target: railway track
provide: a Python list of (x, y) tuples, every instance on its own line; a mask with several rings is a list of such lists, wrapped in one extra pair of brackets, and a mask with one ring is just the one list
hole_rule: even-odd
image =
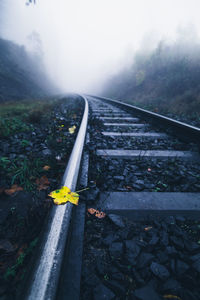
[[(200, 224), (198, 220), (200, 211), (200, 157), (199, 153), (200, 129), (120, 102), (104, 98), (84, 96), (85, 110), (78, 136), (65, 173), (62, 184), (74, 191), (79, 187), (91, 187), (88, 191), (83, 192), (78, 208), (70, 204), (54, 207), (46, 226), (37, 257), (34, 261), (34, 268), (29, 279), (24, 297), (29, 300), (42, 299), (147, 299), (164, 299), (171, 294), (182, 300), (186, 299), (199, 299), (200, 291), (197, 282), (200, 276), (200, 258), (198, 254), (200, 250)], [(87, 212), (88, 207), (107, 214), (105, 218), (98, 218), (98, 214)], [(187, 232), (192, 225), (195, 233)], [(88, 102), (91, 110), (88, 115)], [(188, 280), (191, 286), (184, 282)], [(86, 145), (83, 151), (85, 139)]]

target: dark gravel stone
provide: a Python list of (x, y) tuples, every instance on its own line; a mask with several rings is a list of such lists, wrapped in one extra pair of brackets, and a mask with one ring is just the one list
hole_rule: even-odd
[(182, 289), (181, 293), (180, 294), (181, 299), (192, 300), (200, 300), (199, 293), (199, 292), (188, 290), (190, 289)]
[(100, 259), (97, 259), (96, 265), (96, 269), (98, 273), (98, 274), (102, 276), (108, 272), (108, 267), (106, 263), (101, 261), (103, 260), (99, 258)]
[(144, 287), (137, 289), (134, 291), (134, 294), (138, 299), (143, 300), (160, 300), (162, 299), (157, 293), (151, 284), (149, 284)]
[(200, 245), (199, 245), (196, 243), (191, 241), (185, 240), (184, 241), (185, 248), (188, 249), (186, 250), (192, 253), (194, 253), (198, 251), (198, 253), (200, 249)]
[(135, 281), (140, 285), (144, 285), (145, 283), (145, 282), (141, 276), (140, 276), (139, 272), (136, 271), (135, 268), (132, 268), (132, 273)]
[(170, 275), (169, 272), (166, 267), (155, 262), (152, 262), (150, 268), (153, 274), (158, 277), (162, 280), (166, 280)]
[(135, 260), (138, 255), (139, 255), (140, 251), (140, 247), (138, 246), (136, 241), (132, 240), (128, 240), (125, 242), (126, 250), (126, 257), (129, 263), (131, 264), (135, 264), (136, 262)]
[(170, 239), (173, 243), (177, 249), (182, 249), (180, 250), (184, 249), (184, 244), (182, 240), (183, 239), (178, 238), (175, 236), (170, 236)]
[(110, 277), (114, 280), (120, 281), (120, 282), (124, 281), (125, 277), (125, 275), (116, 268), (112, 266), (109, 266), (109, 271)]
[(121, 217), (118, 215), (113, 214), (109, 214), (108, 217), (117, 227), (121, 228), (125, 228), (125, 224), (122, 218), (123, 217)]
[(52, 154), (51, 150), (47, 149), (43, 150), (42, 151), (43, 155), (48, 156), (52, 155)]
[(100, 282), (100, 280), (95, 273), (96, 273), (95, 271), (95, 267), (96, 266), (93, 265), (89, 266), (85, 268), (83, 268), (82, 277), (84, 285), (93, 286), (95, 286), (99, 284)]
[(138, 190), (142, 190), (143, 188), (144, 187), (135, 183), (131, 186), (135, 189)]
[(115, 241), (119, 240), (119, 238), (116, 234), (110, 233), (109, 235), (102, 239), (102, 243), (107, 246), (109, 246)]
[(154, 234), (149, 242), (149, 245), (155, 246), (158, 242), (159, 241), (159, 237), (158, 236)]
[(125, 226), (124, 230), (120, 230), (119, 234), (118, 232), (120, 238), (123, 240), (127, 240), (129, 235), (129, 233), (126, 227)]
[(176, 265), (176, 272), (178, 275), (182, 275), (183, 274), (189, 269), (189, 265), (186, 263), (180, 260), (177, 260)]
[(128, 266), (119, 262), (120, 261), (115, 260), (114, 263), (117, 269), (121, 272), (126, 275), (129, 274), (131, 274), (131, 271), (130, 266)]
[(174, 246), (170, 246), (166, 247), (166, 253), (171, 256), (173, 256), (177, 254), (178, 253)]
[(114, 280), (109, 280), (105, 282), (105, 285), (109, 287), (108, 288), (112, 290), (116, 295), (120, 294), (120, 296), (124, 296), (125, 298), (126, 292), (126, 287), (125, 287), (118, 282)]
[(168, 257), (166, 253), (161, 251), (158, 251), (156, 254), (157, 257), (159, 261), (159, 263), (164, 264), (168, 261)]
[(161, 234), (161, 240), (160, 241), (162, 245), (166, 247), (167, 245), (168, 247), (169, 241), (169, 240), (167, 232), (163, 231)]
[(115, 295), (111, 290), (104, 285), (102, 284), (100, 284), (96, 286), (93, 290), (93, 299), (96, 300), (101, 300), (105, 299), (106, 300), (110, 300), (114, 299)]
[(195, 261), (200, 260), (200, 253), (197, 254), (192, 256), (190, 256), (190, 260)]
[(198, 260), (196, 260), (192, 265), (192, 266), (196, 271), (200, 273), (200, 259)]
[(140, 268), (144, 268), (148, 266), (153, 259), (155, 258), (153, 254), (149, 253), (142, 252), (137, 260), (137, 266), (140, 270)]
[(142, 188), (144, 185), (144, 180), (136, 180), (135, 183), (136, 184), (141, 186)]
[(111, 244), (109, 248), (109, 251), (111, 258), (113, 255), (114, 259), (120, 258), (120, 257), (123, 253), (123, 243), (117, 242), (115, 242)]
[(181, 222), (185, 222), (185, 220), (186, 220), (184, 216), (176, 216), (175, 220), (176, 218), (176, 221)]
[(89, 286), (94, 287), (100, 283), (100, 279), (93, 273), (91, 273), (90, 276), (89, 275), (86, 279), (85, 277), (84, 284), (85, 284)]
[(167, 293), (168, 292), (177, 292), (180, 288), (181, 290), (181, 286), (180, 283), (176, 280), (172, 278), (169, 279), (164, 283), (162, 287), (162, 291)]
[(124, 176), (115, 176), (112, 178), (118, 181), (123, 181), (124, 180)]
[(175, 224), (176, 222), (175, 217), (173, 216), (169, 216), (165, 217), (165, 223), (168, 224)]

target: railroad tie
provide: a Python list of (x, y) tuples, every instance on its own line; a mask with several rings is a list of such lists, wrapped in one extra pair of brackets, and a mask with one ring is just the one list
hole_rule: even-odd
[(198, 160), (200, 159), (200, 155), (196, 152), (187, 151), (183, 151), (163, 150), (133, 150), (113, 149), (98, 149), (96, 152), (97, 156), (101, 156), (113, 158), (129, 159), (146, 158), (166, 159), (173, 158), (188, 160)]
[(126, 216), (135, 220), (149, 216), (181, 215), (193, 217), (199, 217), (200, 209), (200, 193), (166, 192), (102, 192), (98, 203), (97, 208), (108, 213), (113, 213), (122, 215)]
[(113, 113), (93, 113), (93, 115), (99, 117), (97, 116), (112, 117), (110, 116), (119, 117), (131, 117), (131, 115), (127, 113), (122, 112), (122, 113), (117, 112), (119, 113), (115, 113), (111, 112)]
[(114, 126), (118, 127), (116, 126), (127, 127), (145, 127), (149, 126), (148, 124), (144, 124), (132, 123), (105, 123), (102, 125), (107, 126)]
[(139, 122), (139, 118), (129, 117), (99, 117), (99, 119), (104, 120), (108, 120), (110, 121), (115, 120), (113, 121), (117, 120), (128, 121)]
[(101, 133), (105, 136), (109, 136), (114, 137), (114, 136), (118, 137), (116, 136), (122, 137), (120, 136), (125, 137), (131, 137), (140, 138), (142, 137), (155, 139), (153, 138), (167, 138), (168, 136), (168, 135), (164, 133), (148, 132), (103, 132)]

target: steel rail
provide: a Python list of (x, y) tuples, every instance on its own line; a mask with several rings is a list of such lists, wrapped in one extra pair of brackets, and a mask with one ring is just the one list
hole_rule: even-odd
[(174, 132), (173, 133), (177, 134), (194, 142), (200, 144), (200, 128), (172, 119), (167, 117), (147, 110), (116, 100), (111, 99), (109, 98), (90, 95), (88, 96), (111, 103), (116, 104), (122, 108), (125, 108), (130, 110), (136, 113), (137, 113), (141, 116), (146, 117), (160, 123), (161, 124), (166, 125), (172, 128)]
[[(48, 229), (46, 233), (41, 247), (40, 256), (35, 266), (31, 280), (31, 285), (26, 293), (25, 299), (30, 300), (51, 300), (55, 298), (62, 262), (63, 255), (66, 244), (67, 236), (69, 231), (69, 227), (72, 214), (72, 204), (68, 202), (66, 205), (57, 206), (53, 208), (52, 217), (48, 225)], [(87, 129), (88, 117), (88, 102), (86, 98), (82, 97), (85, 102), (85, 107), (83, 116), (79, 131), (76, 140), (63, 178), (62, 185), (69, 187), (73, 191), (75, 191), (83, 149)]]

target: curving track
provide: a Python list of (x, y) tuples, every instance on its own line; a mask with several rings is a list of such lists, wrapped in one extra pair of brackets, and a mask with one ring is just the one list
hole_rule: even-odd
[[(167, 186), (161, 185), (155, 186), (149, 179), (149, 173), (153, 170), (149, 165), (155, 166), (154, 179), (158, 184), (157, 177), (162, 177), (162, 169), (171, 161), (176, 161), (176, 175), (180, 171), (180, 177), (190, 183), (191, 173), (198, 178), (200, 162), (199, 150), (200, 136), (200, 129), (114, 100), (89, 96), (83, 97), (85, 104), (85, 110), (80, 129), (63, 180), (62, 184), (74, 191), (77, 185), (84, 187), (88, 186), (88, 181), (95, 180), (100, 191), (98, 194), (91, 184), (91, 189), (77, 208), (69, 204), (62, 206), (54, 207), (43, 236), (37, 259), (25, 293), (25, 298), (31, 300), (39, 299), (43, 300), (50, 299), (79, 299), (82, 256), (83, 249), (85, 213), (88, 197), (91, 206), (91, 196), (95, 201), (92, 206), (108, 213), (123, 215), (132, 219), (145, 218), (151, 216), (171, 215), (175, 216), (182, 215), (193, 217), (199, 216), (200, 210), (200, 183), (194, 180), (181, 190), (180, 181), (174, 184), (173, 179)], [(97, 167), (104, 171), (102, 178), (95, 176), (98, 172)], [(83, 147), (87, 135), (87, 145), (83, 155)], [(147, 171), (140, 172), (144, 165), (149, 166)], [(157, 166), (159, 164), (159, 173), (155, 175)], [(87, 133), (87, 126), (89, 118), (89, 133)], [(88, 101), (90, 108), (90, 114), (88, 114)], [(136, 172), (133, 167), (130, 173), (131, 166), (136, 166)]]

